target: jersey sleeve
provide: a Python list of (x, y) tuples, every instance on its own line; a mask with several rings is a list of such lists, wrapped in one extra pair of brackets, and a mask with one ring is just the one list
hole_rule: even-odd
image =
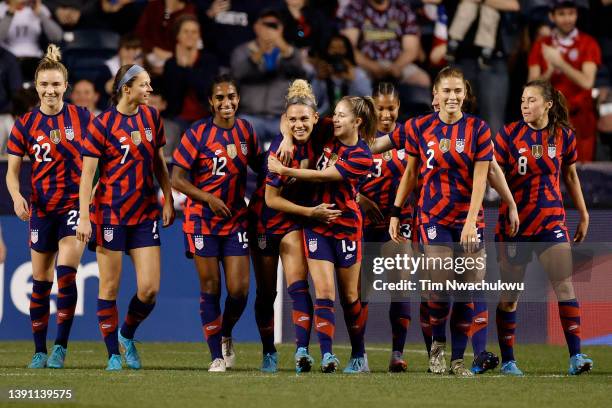
[(203, 133), (192, 127), (192, 128), (187, 129), (181, 138), (180, 142), (173, 154), (173, 164), (190, 171), (198, 155), (199, 147), (201, 140), (199, 135)]
[(498, 163), (503, 170), (509, 163), (509, 148), (507, 140), (507, 131), (506, 127), (502, 127), (495, 137), (494, 142), (494, 151), (495, 157)]
[(358, 179), (370, 173), (373, 162), (371, 153), (363, 149), (356, 149), (348, 154), (346, 158), (342, 158), (337, 161), (334, 166), (340, 173), (344, 179), (354, 178)]
[(411, 118), (402, 126), (397, 126), (393, 132), (389, 137), (393, 146), (396, 150), (400, 150), (405, 149), (407, 140), (406, 133), (406, 127), (410, 126)]
[(265, 165), (264, 161), (265, 155), (259, 144), (258, 138), (254, 129), (250, 123), (247, 124), (248, 132), (248, 166), (256, 172), (261, 172)]
[[(275, 173), (267, 171), (267, 165), (266, 167), (266, 176), (265, 183), (273, 187), (279, 188), (284, 185), (285, 178), (280, 175), (277, 173)], [(267, 153), (271, 156), (276, 157), (276, 151), (271, 150)]]
[(418, 133), (414, 121), (409, 121), (410, 123), (406, 122), (405, 130), (406, 134), (406, 139), (405, 146), (406, 152), (410, 155), (419, 158), (419, 146)]
[(601, 49), (598, 43), (592, 38), (588, 37), (590, 41), (587, 41), (587, 45), (585, 48), (585, 53), (583, 62), (592, 62), (599, 66), (600, 66), (602, 62)]
[(105, 150), (106, 138), (106, 129), (100, 118), (94, 118), (88, 125), (85, 137), (83, 141), (82, 152), (83, 156), (97, 157), (98, 158), (102, 156)]
[(13, 155), (21, 157), (25, 156), (27, 153), (27, 143), (26, 138), (27, 132), (22, 124), (21, 119), (15, 121), (7, 143), (7, 153)]
[(567, 166), (571, 165), (577, 161), (577, 152), (576, 139), (575, 132), (569, 128), (564, 131), (564, 141), (563, 160), (563, 164)]
[(493, 146), (491, 136), (491, 131), (488, 125), (483, 121), (480, 126), (478, 133), (478, 137), (476, 145), (475, 161), (492, 161), (493, 157)]

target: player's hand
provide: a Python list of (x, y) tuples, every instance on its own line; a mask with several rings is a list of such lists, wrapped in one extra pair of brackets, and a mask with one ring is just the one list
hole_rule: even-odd
[(223, 201), (216, 197), (211, 195), (207, 202), (209, 207), (214, 213), (217, 216), (225, 218), (229, 218), (233, 215), (230, 210)]
[(407, 241), (407, 239), (402, 236), (400, 232), (400, 221), (398, 217), (391, 217), (390, 219), (389, 230), (389, 234), (392, 240), (397, 243), (403, 243)]
[(291, 132), (288, 121), (285, 114), (282, 114), (280, 122), (280, 129), (283, 139), (276, 153), (277, 156), (285, 166), (289, 165), (293, 157), (294, 149), (294, 144)]
[(14, 203), (14, 209), (15, 213), (18, 217), (20, 220), (25, 221), (29, 220), (29, 207), (28, 203), (24, 197), (22, 196), (21, 196), (15, 200)]
[(515, 237), (518, 232), (520, 224), (517, 208), (515, 204), (513, 207), (509, 209), (509, 215), (510, 233), (510, 237)]
[(554, 47), (543, 44), (542, 47), (542, 54), (545, 60), (552, 66), (557, 67), (562, 64), (563, 60), (562, 54), (561, 54), (560, 50)]
[(341, 215), (342, 211), (333, 209), (331, 208), (335, 206), (335, 204), (322, 203), (317, 206), (312, 208), (311, 211), (310, 217), (318, 221), (328, 224), (332, 222)]
[(583, 242), (586, 237), (589, 223), (589, 217), (587, 213), (586, 215), (582, 215), (579, 223), (577, 227), (576, 231), (574, 235), (573, 242), (577, 243), (582, 242)]
[(461, 234), (460, 243), (466, 253), (475, 253), (481, 240), (478, 237), (478, 230), (475, 224), (466, 223), (463, 228)]
[(214, 19), (217, 15), (223, 12), (228, 11), (231, 7), (231, 5), (230, 0), (214, 0), (209, 8), (206, 12), (206, 14), (210, 19)]
[(85, 219), (81, 218), (78, 223), (76, 234), (77, 240), (78, 240), (87, 244), (91, 238), (92, 232), (92, 228), (90, 219)]
[(282, 176), (286, 167), (283, 165), (279, 159), (272, 155), (269, 155), (268, 160), (268, 170), (273, 173), (276, 173)]
[(170, 196), (170, 199), (166, 200), (163, 207), (162, 212), (162, 224), (164, 228), (169, 226), (173, 224), (175, 217), (175, 213), (173, 200)]
[(376, 203), (368, 198), (361, 194), (359, 196), (359, 204), (367, 216), (372, 222), (377, 223), (384, 221), (384, 216)]

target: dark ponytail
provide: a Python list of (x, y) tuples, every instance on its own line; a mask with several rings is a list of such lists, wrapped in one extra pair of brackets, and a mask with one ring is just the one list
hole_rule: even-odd
[(558, 129), (563, 128), (573, 129), (569, 120), (569, 113), (566, 100), (563, 94), (559, 90), (555, 89), (549, 81), (539, 80), (535, 80), (527, 83), (523, 89), (530, 87), (535, 87), (539, 89), (545, 102), (552, 102), (552, 106), (548, 112), (548, 121), (547, 130), (550, 138), (554, 138)]
[(465, 88), (466, 88), (464, 101), (462, 105), (462, 111), (468, 113), (472, 114), (476, 111), (477, 105), (476, 97), (473, 91), (472, 85), (468, 80), (464, 80)]
[(392, 83), (388, 82), (379, 82), (374, 91), (372, 95), (373, 98), (376, 98), (380, 96), (386, 96), (390, 95), (391, 96), (399, 101), (399, 93), (396, 87)]

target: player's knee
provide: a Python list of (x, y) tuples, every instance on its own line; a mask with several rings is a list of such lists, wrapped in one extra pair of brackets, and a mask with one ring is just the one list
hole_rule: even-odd
[(108, 283), (104, 285), (100, 284), (99, 291), (99, 298), (104, 299), (115, 299), (117, 298), (118, 290), (118, 284), (112, 284)]
[(511, 302), (505, 301), (499, 303), (498, 306), (499, 309), (505, 312), (512, 312), (516, 310), (517, 306), (517, 302)]
[(202, 292), (213, 294), (218, 294), (220, 289), (220, 285), (219, 280), (214, 279), (210, 279), (208, 280), (202, 281), (200, 284), (200, 288)]
[(153, 303), (156, 299), (156, 297), (159, 291), (159, 289), (160, 288), (151, 286), (152, 287), (146, 287), (138, 290), (138, 298), (142, 300), (145, 303)]
[(557, 284), (554, 284), (553, 287), (558, 300), (561, 301), (573, 299), (576, 297), (575, 294), (573, 285), (571, 281), (564, 281)]

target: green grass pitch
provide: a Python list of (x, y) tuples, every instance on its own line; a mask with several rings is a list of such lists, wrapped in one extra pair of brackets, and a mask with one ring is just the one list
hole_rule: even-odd
[[(323, 374), (317, 370), (296, 376), (293, 366), (293, 345), (279, 346), (281, 372), (272, 375), (259, 373), (260, 346), (254, 343), (236, 344), (237, 367), (226, 373), (208, 374), (206, 370), (209, 360), (208, 351), (203, 343), (144, 343), (138, 345), (144, 367), (141, 371), (105, 372), (105, 350), (102, 342), (72, 342), (70, 346), (65, 370), (30, 370), (25, 368), (31, 357), (32, 347), (31, 342), (0, 342), (0, 406), (101, 407), (238, 407), (242, 408), (253, 407), (379, 407), (411, 406), (420, 407), (609, 407), (612, 391), (612, 347), (586, 347), (583, 351), (594, 359), (596, 368), (590, 373), (575, 377), (566, 376), (568, 360), (565, 347), (538, 345), (517, 345), (516, 355), (526, 376), (522, 378), (501, 377), (497, 371), (472, 378), (455, 378), (451, 376), (436, 376), (426, 373), (427, 360), (421, 344), (409, 344), (405, 353), (409, 366), (408, 373), (392, 374), (386, 372), (389, 354), (388, 345), (368, 345), (368, 356), (372, 373), (359, 375)], [(8, 389), (61, 389), (72, 388), (74, 397), (71, 401), (8, 401)], [(338, 345), (334, 348), (343, 366), (347, 362), (349, 351), (347, 346)], [(318, 346), (313, 350), (318, 364)]]

